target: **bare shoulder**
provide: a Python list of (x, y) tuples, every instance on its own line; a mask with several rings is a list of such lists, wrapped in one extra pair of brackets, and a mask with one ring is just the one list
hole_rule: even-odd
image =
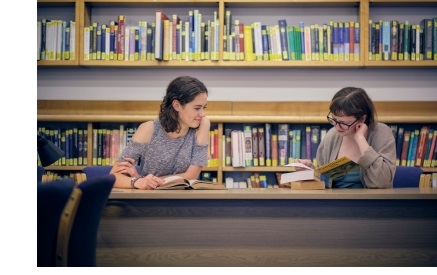
[(132, 138), (134, 140), (133, 141), (141, 143), (146, 143), (150, 142), (154, 129), (154, 122), (152, 121), (148, 121), (141, 124), (140, 125)]
[(209, 139), (209, 135), (210, 127), (211, 124), (209, 118), (205, 117), (203, 117), (199, 127), (196, 134), (197, 139), (197, 143), (201, 145), (204, 144), (208, 143)]

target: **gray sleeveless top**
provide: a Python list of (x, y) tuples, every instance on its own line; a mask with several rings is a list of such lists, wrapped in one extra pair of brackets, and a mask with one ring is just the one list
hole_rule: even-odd
[(195, 136), (196, 130), (191, 128), (185, 136), (171, 140), (166, 134), (159, 121), (160, 120), (154, 120), (154, 131), (151, 139), (149, 143), (142, 143), (130, 141), (127, 145), (120, 156), (118, 161), (123, 161), (123, 157), (129, 157), (135, 159), (137, 166), (140, 159), (140, 169), (139, 174), (143, 176), (150, 174), (157, 176), (162, 176), (183, 173), (187, 170), (190, 165), (205, 166), (207, 163), (207, 149), (208, 143), (203, 145), (198, 144)]

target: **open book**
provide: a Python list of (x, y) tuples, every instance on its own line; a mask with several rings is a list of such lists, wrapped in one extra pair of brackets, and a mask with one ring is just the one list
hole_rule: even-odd
[(301, 163), (291, 163), (284, 166), (291, 167), (292, 172), (287, 173), (283, 173), (279, 182), (284, 183), (311, 180), (320, 181), (324, 182), (326, 187), (331, 188), (332, 186), (332, 180), (344, 175), (353, 170), (359, 168), (359, 165), (348, 158), (344, 156), (345, 157), (340, 158), (321, 166), (314, 170), (311, 168)]
[(170, 176), (165, 179), (165, 184), (160, 186), (155, 189), (160, 190), (178, 190), (178, 189), (182, 190), (186, 189), (205, 190), (226, 190), (227, 188), (222, 184), (215, 182), (200, 180), (188, 180), (183, 178), (179, 176)]

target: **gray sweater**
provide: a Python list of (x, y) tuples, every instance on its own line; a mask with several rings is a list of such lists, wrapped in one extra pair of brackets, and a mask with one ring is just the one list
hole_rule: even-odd
[(154, 130), (150, 143), (143, 143), (135, 142), (131, 140), (120, 156), (119, 161), (123, 161), (123, 157), (129, 157), (135, 159), (136, 163), (141, 159), (139, 175), (146, 176), (150, 173), (156, 176), (162, 176), (183, 173), (187, 170), (190, 165), (206, 166), (207, 162), (207, 154), (208, 144), (198, 145), (195, 135), (197, 130), (191, 128), (185, 136), (175, 139), (170, 139), (166, 134), (159, 121), (155, 119), (154, 124)]
[[(391, 129), (385, 124), (381, 123), (377, 123), (372, 131), (370, 129), (367, 134), (367, 141), (370, 146), (360, 158), (359, 157), (358, 163), (360, 167), (360, 175), (361, 181), (366, 188), (393, 188), (393, 180), (396, 167), (396, 153), (395, 140)], [(316, 156), (318, 165), (320, 166), (336, 159), (341, 146), (342, 138), (337, 132), (333, 126), (328, 132), (319, 145)]]

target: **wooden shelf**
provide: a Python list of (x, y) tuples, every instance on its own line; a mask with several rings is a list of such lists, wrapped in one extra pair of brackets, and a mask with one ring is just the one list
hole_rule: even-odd
[[(103, 101), (81, 100), (73, 101), (65, 100), (37, 100), (37, 121), (46, 121), (85, 122), (142, 122), (157, 118), (160, 102), (156, 101)], [(252, 102), (210, 101), (207, 107), (207, 116), (215, 123), (326, 123), (326, 116), (329, 111), (329, 102), (322, 102), (318, 101), (310, 102), (306, 101), (298, 102)], [(437, 123), (437, 102), (423, 102), (385, 101), (375, 103), (379, 121), (387, 123)]]

